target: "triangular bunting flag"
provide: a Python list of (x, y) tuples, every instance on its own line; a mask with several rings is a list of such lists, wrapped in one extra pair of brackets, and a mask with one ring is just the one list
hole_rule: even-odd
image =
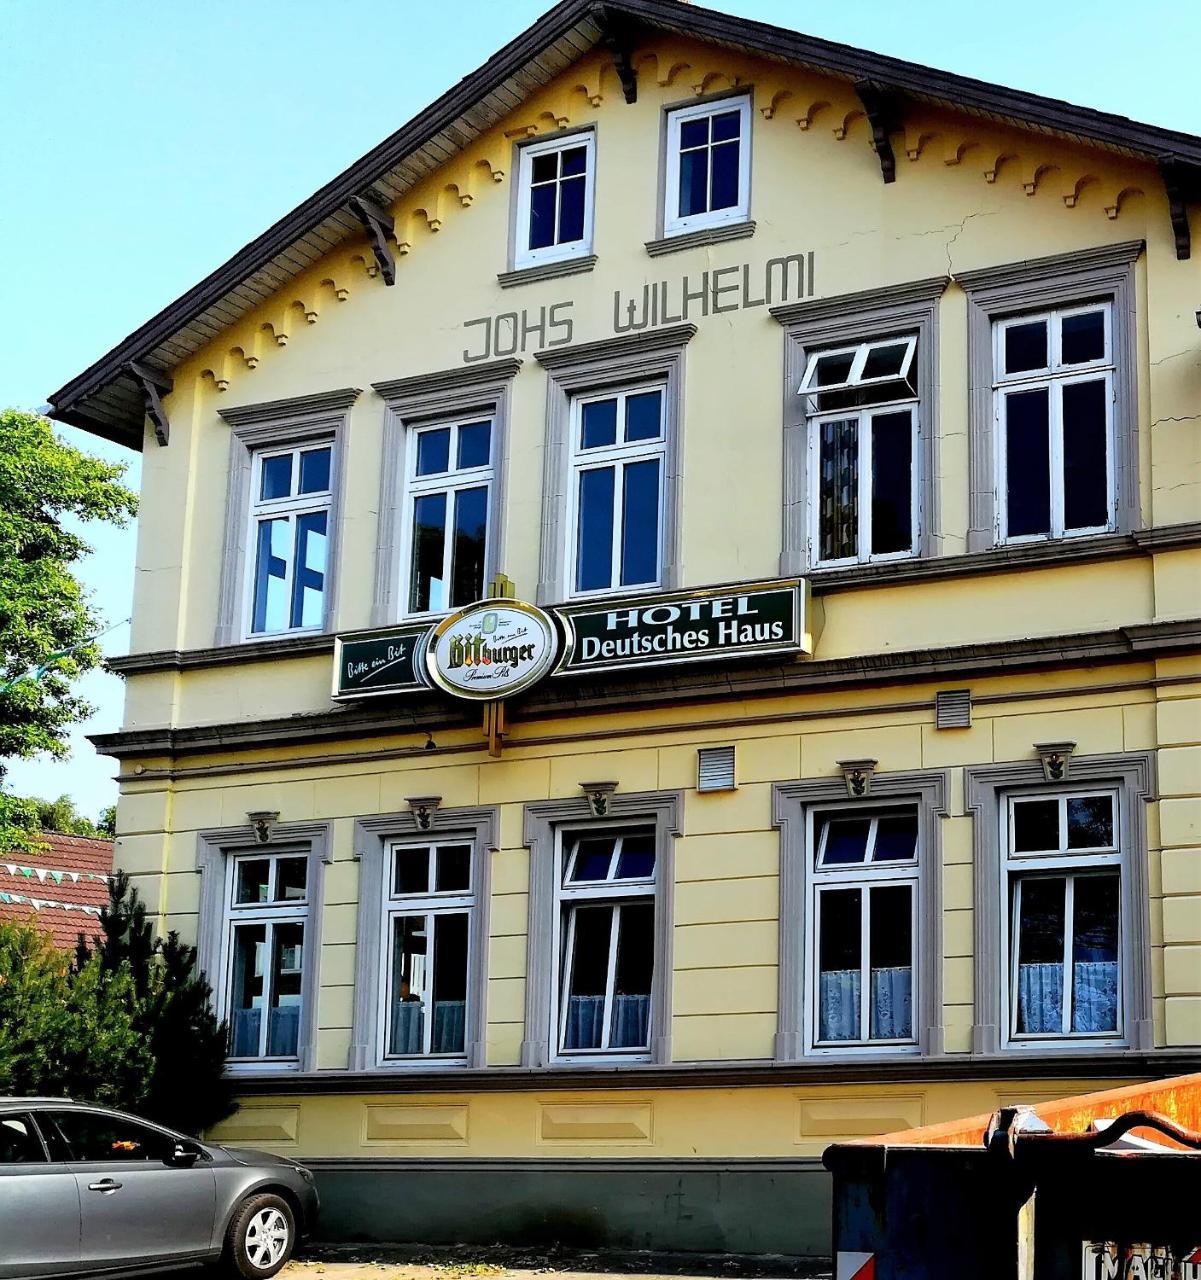
[(54, 880), (56, 884), (61, 885), (64, 877), (64, 873), (60, 871), (50, 871), (49, 873)]
[(45, 868), (36, 868), (35, 873), (40, 883), (44, 883), (47, 873)]

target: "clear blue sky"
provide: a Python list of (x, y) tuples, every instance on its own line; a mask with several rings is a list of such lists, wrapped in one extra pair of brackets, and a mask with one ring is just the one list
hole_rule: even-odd
[[(434, 6), (411, 0), (301, 0), (272, 4), (230, 0), (0, 0), (0, 159), (4, 180), (0, 219), (0, 402), (30, 408), (473, 68), (550, 6), (534, 0), (459, 0)], [(786, 0), (713, 0), (717, 8), (931, 65), (1201, 135), (1197, 51), (1201, 46), (1201, 5), (1179, 1), (1008, 0), (1007, 4), (876, 0), (804, 5)], [(118, 727), (123, 689), (117, 678), (95, 672), (85, 686), (100, 710), (75, 738), (71, 761), (18, 764), (11, 779), (15, 789), (52, 797), (67, 792), (90, 814), (115, 799), (114, 762), (95, 756), (82, 733)], [(97, 529), (85, 576), (110, 623), (129, 616), (134, 535)], [(67, 429), (69, 438), (107, 456), (126, 456), (136, 481), (137, 457)], [(105, 642), (109, 652), (125, 652), (129, 630), (120, 628)]]

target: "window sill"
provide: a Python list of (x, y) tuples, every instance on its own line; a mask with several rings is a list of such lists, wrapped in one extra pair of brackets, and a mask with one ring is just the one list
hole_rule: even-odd
[(756, 227), (755, 221), (749, 219), (738, 222), (671, 234), (645, 243), (645, 249), (649, 257), (657, 257), (676, 252), (723, 242), (749, 238), (754, 234)]
[(535, 282), (591, 272), (597, 261), (597, 254), (588, 255), (535, 264), (514, 269), (497, 275), (497, 281), (501, 288), (509, 288)]

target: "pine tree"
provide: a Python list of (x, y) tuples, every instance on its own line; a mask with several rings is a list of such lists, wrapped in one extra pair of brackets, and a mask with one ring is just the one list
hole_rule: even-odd
[(81, 974), (95, 959), (106, 972), (128, 971), (135, 995), (134, 1023), (148, 1047), (151, 1063), (149, 1081), (137, 1113), (170, 1127), (197, 1135), (236, 1110), (230, 1081), (224, 1075), (228, 1028), (213, 1013), (211, 987), (196, 966), (197, 953), (172, 931), (164, 939), (156, 938), (144, 904), (126, 873), (119, 871), (109, 880), (109, 902), (100, 915), (101, 935), (94, 953), (81, 933), (78, 939), (74, 967)]

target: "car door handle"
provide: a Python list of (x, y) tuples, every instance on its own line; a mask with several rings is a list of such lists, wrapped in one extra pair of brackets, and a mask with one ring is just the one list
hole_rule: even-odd
[(92, 1183), (88, 1185), (88, 1190), (96, 1192), (107, 1193), (114, 1192), (122, 1188), (123, 1184), (110, 1178), (106, 1178), (98, 1182)]

